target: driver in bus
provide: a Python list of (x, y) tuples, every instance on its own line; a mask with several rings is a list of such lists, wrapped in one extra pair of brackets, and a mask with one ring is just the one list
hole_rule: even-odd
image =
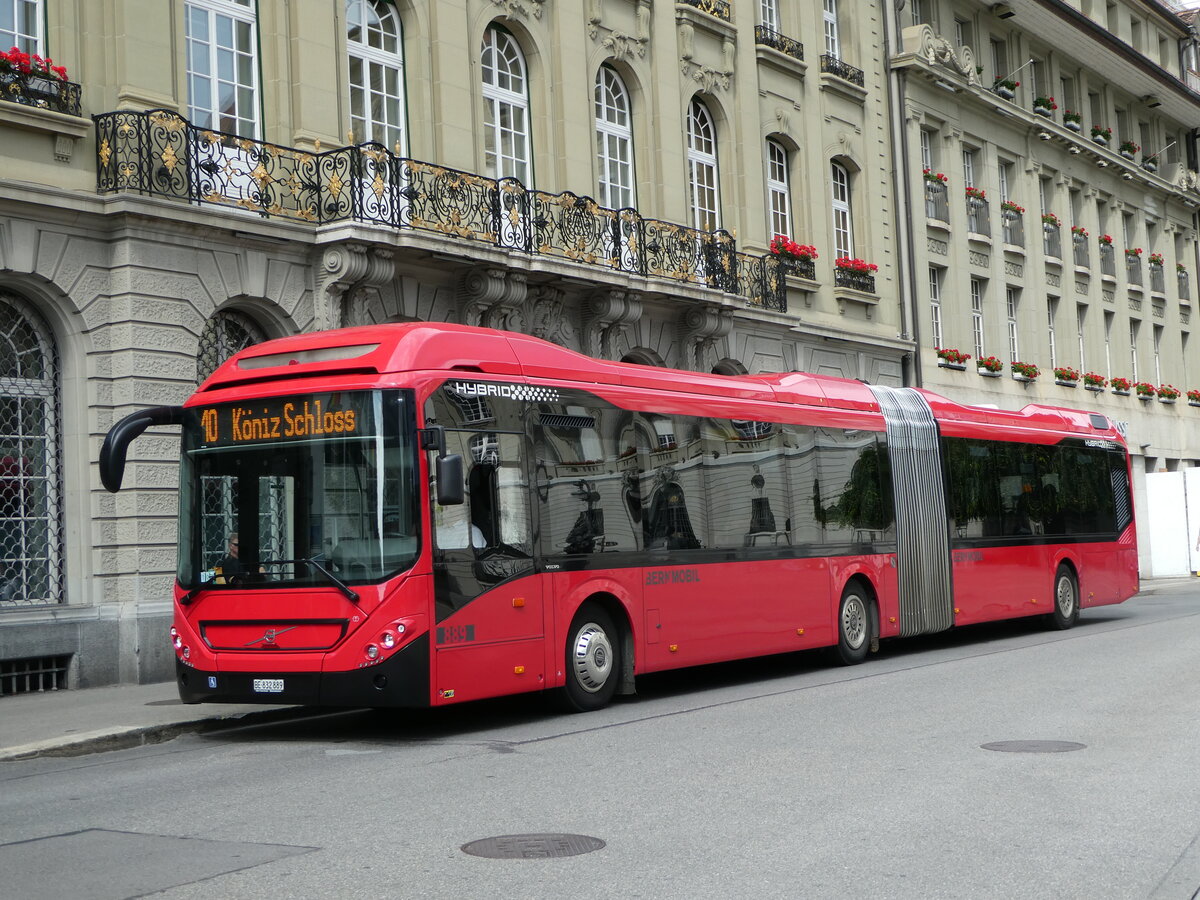
[[(239, 576), (244, 576), (251, 571), (241, 560), (239, 556), (239, 537), (237, 531), (229, 535), (227, 555), (219, 561), (214, 570), (215, 580), (218, 584), (234, 583), (235, 577), (239, 581), (244, 580)], [(257, 570), (260, 574), (265, 571), (261, 566)]]

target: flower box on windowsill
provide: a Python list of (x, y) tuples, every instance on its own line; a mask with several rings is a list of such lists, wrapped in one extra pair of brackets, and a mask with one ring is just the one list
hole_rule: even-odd
[(1158, 402), (1169, 405), (1174, 405), (1176, 402), (1176, 398), (1168, 398), (1160, 397)]
[(1011, 374), (1012, 379), (1019, 382), (1033, 382), (1036, 378), (1028, 376), (1015, 372)]
[(966, 371), (966, 363), (957, 363), (944, 360), (939, 360), (938, 367), (945, 368), (957, 371)]
[(1082, 125), (1078, 122), (1072, 120), (1068, 120), (1063, 123), (1064, 127), (1073, 132), (1077, 133), (1081, 133), (1082, 129)]
[(1002, 373), (1001, 371), (994, 371), (981, 367), (977, 367), (977, 371), (980, 376), (992, 378), (997, 378), (1001, 377)]
[(1147, 402), (1155, 398), (1151, 395), (1147, 394), (1138, 394), (1137, 397), (1140, 401)]
[(1130, 391), (1126, 389), (1124, 390), (1115, 388), (1111, 390), (1114, 395), (1123, 396), (1130, 396)]
[(1200, 407), (1200, 401), (1188, 400), (1188, 405), (1192, 407)]
[(1104, 392), (1104, 387), (1100, 385), (1095, 385), (1087, 384), (1085, 386), (1085, 390), (1093, 392)]
[(1056, 379), (1054, 384), (1058, 385), (1073, 388), (1077, 387), (1077, 382), (1075, 381), (1063, 379)]

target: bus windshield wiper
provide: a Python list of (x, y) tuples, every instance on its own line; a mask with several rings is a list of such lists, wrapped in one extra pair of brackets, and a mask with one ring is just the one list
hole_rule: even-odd
[(358, 593), (353, 590), (343, 581), (327, 569), (315, 558), (287, 559), (279, 559), (263, 560), (263, 566), (270, 567), (292, 564), (302, 564), (310, 567), (320, 573), (331, 585), (335, 587), (348, 599), (357, 604), (360, 598)]

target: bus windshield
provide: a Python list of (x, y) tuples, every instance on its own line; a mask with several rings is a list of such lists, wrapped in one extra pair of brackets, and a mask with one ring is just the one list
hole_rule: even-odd
[(288, 395), (191, 408), (183, 429), (180, 495), (178, 580), (184, 589), (256, 586), (307, 586), (378, 582), (413, 565), (419, 548), (414, 399), (410, 391), (376, 390)]

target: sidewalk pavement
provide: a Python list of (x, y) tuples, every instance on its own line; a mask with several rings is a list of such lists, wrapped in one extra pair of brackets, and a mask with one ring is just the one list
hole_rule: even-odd
[(0, 763), (42, 756), (71, 756), (163, 742), (183, 734), (233, 727), (276, 718), (291, 718), (305, 707), (270, 705), (230, 704), (182, 704), (174, 680), (155, 684), (114, 686), (0, 697)]

